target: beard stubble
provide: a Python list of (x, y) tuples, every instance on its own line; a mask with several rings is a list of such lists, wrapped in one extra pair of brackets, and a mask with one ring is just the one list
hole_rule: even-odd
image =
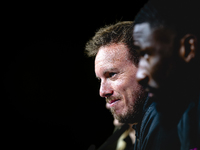
[[(123, 110), (121, 114), (117, 115), (116, 115), (115, 110), (114, 106), (113, 108), (112, 106), (110, 110), (114, 118), (115, 118), (121, 123), (132, 123), (130, 124), (137, 123), (139, 121), (142, 116), (143, 111), (143, 107), (147, 97), (147, 94), (142, 87), (138, 90), (138, 91), (134, 93), (133, 97), (135, 97), (135, 100), (133, 104), (131, 104), (129, 103), (127, 107), (129, 108), (124, 110)], [(124, 109), (123, 107), (122, 109)]]

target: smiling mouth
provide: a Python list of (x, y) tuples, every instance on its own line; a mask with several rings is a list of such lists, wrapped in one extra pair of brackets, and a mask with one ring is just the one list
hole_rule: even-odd
[(120, 100), (121, 99), (117, 99), (109, 101), (109, 104), (112, 104)]
[(121, 100), (119, 99), (113, 99), (115, 100), (111, 100), (107, 102), (108, 104), (108, 109), (110, 109), (115, 106), (118, 102), (119, 101)]

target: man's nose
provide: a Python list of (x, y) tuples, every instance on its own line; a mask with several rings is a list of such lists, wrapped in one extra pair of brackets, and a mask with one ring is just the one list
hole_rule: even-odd
[(113, 90), (112, 89), (109, 85), (105, 83), (101, 83), (100, 89), (99, 93), (101, 97), (108, 97), (112, 95), (113, 94)]
[(147, 85), (149, 81), (149, 77), (146, 68), (145, 70), (145, 65), (144, 67), (140, 61), (138, 68), (136, 76), (136, 81), (137, 79), (138, 83), (144, 86), (146, 86)]

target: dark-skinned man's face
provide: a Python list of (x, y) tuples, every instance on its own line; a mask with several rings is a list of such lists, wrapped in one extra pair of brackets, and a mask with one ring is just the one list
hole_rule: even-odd
[(134, 28), (133, 34), (134, 38), (134, 44), (140, 53), (140, 60), (137, 73), (136, 78), (140, 84), (142, 84), (149, 93), (149, 97), (162, 97), (170, 91), (170, 88), (175, 89), (171, 87), (176, 81), (178, 82), (176, 71), (178, 62), (179, 60), (177, 56), (178, 55), (174, 55), (173, 47), (174, 35), (169, 30), (159, 29), (155, 30), (151, 29), (149, 23), (143, 23), (139, 24), (136, 24)]

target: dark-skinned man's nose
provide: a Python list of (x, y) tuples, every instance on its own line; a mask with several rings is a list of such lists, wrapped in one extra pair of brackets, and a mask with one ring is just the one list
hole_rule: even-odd
[(107, 84), (103, 82), (102, 81), (100, 88), (99, 93), (101, 97), (108, 97), (112, 95), (113, 93), (113, 91), (111, 87)]
[(148, 82), (149, 82), (149, 78), (144, 68), (140, 68), (139, 66), (136, 76), (136, 80), (139, 81), (137, 82), (143, 86), (147, 86)]
[(149, 58), (145, 58), (147, 57), (146, 54), (144, 58), (141, 58), (138, 65), (138, 69), (136, 75), (136, 79), (140, 85), (141, 84), (143, 86), (147, 86), (149, 81), (149, 78), (147, 68), (149, 67), (147, 62), (149, 61), (147, 59)]

